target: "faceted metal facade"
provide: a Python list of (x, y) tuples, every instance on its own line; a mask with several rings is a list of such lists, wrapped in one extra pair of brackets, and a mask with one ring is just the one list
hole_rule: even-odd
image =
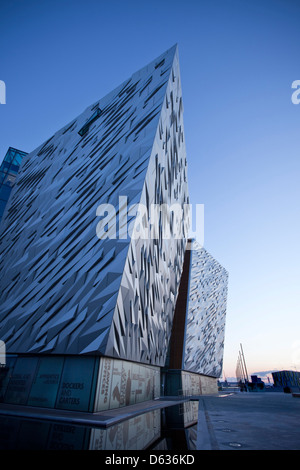
[[(98, 354), (156, 365), (164, 365), (171, 329), (175, 303), (181, 274), (187, 235), (186, 221), (180, 220), (182, 237), (165, 239), (160, 226), (157, 238), (137, 239), (120, 239), (119, 215), (118, 210), (116, 239), (99, 239), (96, 235), (98, 205), (106, 203), (118, 208), (119, 196), (127, 197), (128, 206), (142, 202), (148, 209), (151, 204), (188, 204), (187, 169), (183, 128), (183, 111), (177, 46), (176, 45), (98, 102), (24, 158), (1, 225), (0, 254), (1, 291), (0, 296), (0, 322), (1, 340), (5, 341), (8, 353), (76, 354)], [(170, 220), (172, 234), (176, 220)]]
[(182, 369), (187, 371), (194, 372), (214, 377), (219, 377), (222, 371), (223, 361), (226, 310), (228, 282), (228, 273), (208, 252), (195, 241), (193, 241), (191, 253), (189, 283), (184, 345)]

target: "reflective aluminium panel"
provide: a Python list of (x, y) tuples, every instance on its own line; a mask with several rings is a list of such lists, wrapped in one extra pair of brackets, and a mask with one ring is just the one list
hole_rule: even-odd
[[(53, 354), (95, 354), (160, 366), (164, 365), (168, 346), (177, 294), (182, 268), (188, 228), (185, 217), (160, 217), (157, 224), (152, 224), (152, 235), (145, 233), (150, 227), (149, 216), (151, 205), (178, 204), (181, 209), (188, 203), (187, 168), (183, 123), (183, 109), (177, 45), (174, 46), (148, 65), (140, 70), (105, 97), (87, 108), (82, 114), (52, 136), (34, 151), (24, 157), (1, 224), (0, 245), (0, 275), (2, 282), (0, 297), (0, 322), (1, 340), (5, 341), (8, 353)], [(127, 228), (122, 211), (125, 199), (128, 209), (129, 235), (123, 232)], [(138, 217), (136, 204), (142, 204), (148, 211), (146, 218)], [(169, 227), (171, 236), (164, 237)], [(104, 213), (103, 205), (111, 211)]]
[(191, 253), (189, 287), (187, 308), (183, 363), (183, 369), (188, 371), (215, 377), (219, 377), (222, 371), (224, 346), (226, 308), (227, 302), (228, 274), (226, 270), (203, 248), (194, 240)]

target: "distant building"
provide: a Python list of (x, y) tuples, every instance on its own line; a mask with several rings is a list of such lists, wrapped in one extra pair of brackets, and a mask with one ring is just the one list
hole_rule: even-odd
[(285, 392), (290, 392), (294, 390), (298, 391), (300, 388), (300, 372), (288, 370), (282, 370), (284, 371), (273, 372), (272, 374), (274, 383), (274, 387), (281, 387), (283, 388)]
[(11, 147), (10, 146), (0, 167), (0, 222), (2, 217), (7, 203), (13, 186), (14, 186), (17, 173), (18, 173), (20, 165), (22, 161), (23, 157), (27, 155), (27, 153), (16, 149)]

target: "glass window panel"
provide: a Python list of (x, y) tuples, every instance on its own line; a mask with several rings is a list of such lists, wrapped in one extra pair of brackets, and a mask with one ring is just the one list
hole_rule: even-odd
[(1, 185), (6, 176), (6, 173), (2, 171), (0, 171), (0, 183)]
[(7, 202), (7, 201), (0, 200), (0, 221), (1, 219), (1, 218), (4, 212)]
[(4, 184), (10, 187), (10, 188), (14, 185), (16, 177), (16, 175), (9, 173), (8, 173), (5, 180), (4, 180), (3, 184)]
[(46, 357), (40, 359), (37, 374), (34, 381), (28, 401), (28, 405), (33, 406), (40, 406), (53, 408), (55, 404), (63, 366), (64, 357)]
[(95, 364), (95, 358), (91, 357), (66, 357), (64, 368), (62, 375), (61, 381), (56, 404), (56, 408), (81, 411), (89, 411), (90, 404), (90, 400), (92, 389)]
[(8, 201), (11, 191), (11, 186), (8, 186), (5, 181), (5, 183), (1, 185), (0, 192), (0, 199), (7, 201)]
[(9, 170), (9, 172), (13, 172), (17, 174), (19, 170), (19, 166), (12, 164), (11, 163)]
[(6, 161), (3, 161), (1, 165), (1, 171), (5, 171), (4, 172), (8, 171), (8, 170), (10, 167), (10, 163)]
[(26, 404), (27, 400), (35, 374), (36, 368), (38, 362), (38, 358), (34, 357), (29, 358), (19, 357), (16, 362), (7, 387), (4, 399), (4, 403), (19, 404)]
[(15, 166), (20, 166), (20, 165), (22, 161), (22, 160), (26, 154), (24, 154), (19, 152), (17, 153), (16, 153), (12, 162)]
[(5, 159), (6, 161), (12, 163), (14, 159), (17, 151), (15, 150), (17, 149), (10, 148), (7, 153)]

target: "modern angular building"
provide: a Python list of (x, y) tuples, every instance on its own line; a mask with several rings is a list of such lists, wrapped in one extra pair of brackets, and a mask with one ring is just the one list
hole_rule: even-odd
[[(84, 411), (98, 411), (122, 406), (158, 397), (169, 389), (175, 394), (192, 390), (193, 394), (205, 393), (204, 379), (209, 382), (208, 391), (215, 389), (222, 365), (227, 284), (227, 273), (205, 250), (188, 240), (189, 232), (187, 170), (183, 120), (183, 107), (177, 46), (174, 46), (103, 98), (89, 107), (77, 118), (58, 131), (37, 149), (24, 156), (1, 223), (0, 244), (0, 339), (6, 343), (7, 358), (6, 369), (2, 374), (1, 395), (3, 402)], [(181, 350), (173, 353), (177, 336), (176, 323), (185, 322), (180, 340)], [(173, 372), (181, 377), (176, 390), (170, 378)]]
[(300, 372), (296, 371), (288, 370), (281, 370), (283, 371), (272, 372), (272, 375), (274, 383), (274, 387), (281, 388), (286, 392), (290, 393), (293, 392), (298, 392), (300, 389)]

